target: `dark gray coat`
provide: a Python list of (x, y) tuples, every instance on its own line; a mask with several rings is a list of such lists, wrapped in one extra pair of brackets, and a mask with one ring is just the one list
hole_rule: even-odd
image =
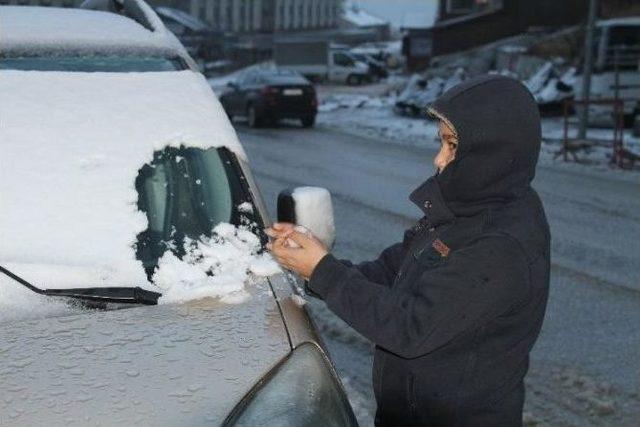
[(464, 83), (448, 91), (432, 106), (431, 114), (452, 124), (458, 135), (459, 145), (455, 160), (440, 174), (429, 179), (411, 194), (410, 198), (425, 214), (416, 226), (406, 232), (403, 241), (384, 250), (377, 260), (354, 265), (327, 255), (316, 268), (309, 282), (310, 289), (326, 301), (328, 307), (360, 333), (376, 344), (373, 372), (374, 389), (378, 405), (376, 425), (395, 426), (518, 426), (522, 424), (523, 380), (528, 368), (529, 353), (539, 333), (544, 316), (548, 294), (550, 261), (550, 235), (542, 204), (531, 186), (540, 148), (540, 120), (536, 104), (524, 86), (512, 79), (499, 76), (485, 76)]

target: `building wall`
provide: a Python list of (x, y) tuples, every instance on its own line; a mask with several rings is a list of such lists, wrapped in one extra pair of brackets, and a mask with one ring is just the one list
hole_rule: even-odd
[(341, 11), (342, 0), (187, 0), (189, 5), (187, 11), (209, 23), (215, 28), (222, 30), (244, 33), (259, 32), (306, 30), (316, 29), (336, 28)]
[(82, 3), (82, 0), (0, 0), (0, 5), (24, 5), (41, 6), (64, 7), (75, 7)]
[[(530, 27), (559, 27), (580, 24), (586, 19), (588, 0), (538, 0), (534, 2), (529, 0), (503, 0), (494, 4), (495, 7), (480, 10), (467, 14), (440, 19), (432, 29), (433, 49), (433, 56), (441, 55), (471, 48), (527, 31)], [(442, 8), (446, 8), (450, 0), (440, 0), (441, 12), (439, 16), (443, 16)], [(468, 0), (474, 2), (478, 0)]]

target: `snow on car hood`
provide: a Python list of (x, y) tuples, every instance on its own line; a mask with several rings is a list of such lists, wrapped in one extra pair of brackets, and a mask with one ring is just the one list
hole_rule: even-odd
[(94, 312), (90, 315), (76, 315), (0, 325), (0, 412), (3, 425), (49, 426), (119, 425), (188, 426), (219, 425), (238, 402), (263, 375), (291, 350), (281, 315), (266, 279), (251, 288), (252, 297), (240, 305), (227, 305), (210, 298), (185, 303), (111, 311)]
[[(146, 216), (136, 208), (135, 178), (141, 166), (152, 160), (154, 151), (169, 145), (184, 145), (204, 148), (226, 146), (242, 158), (246, 157), (233, 128), (203, 77), (190, 71), (153, 73), (87, 73), (0, 71), (0, 141), (2, 152), (0, 161), (0, 265), (52, 265), (81, 268), (87, 286), (137, 286), (146, 283), (146, 276), (132, 246), (138, 233), (147, 227)], [(25, 267), (14, 272), (28, 280), (41, 284), (50, 280), (50, 269)]]

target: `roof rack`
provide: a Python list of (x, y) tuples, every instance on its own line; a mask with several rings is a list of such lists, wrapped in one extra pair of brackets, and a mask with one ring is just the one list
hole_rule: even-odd
[(85, 0), (79, 7), (83, 9), (103, 11), (110, 12), (125, 16), (135, 21), (147, 29), (153, 32), (161, 31), (164, 27), (162, 22), (150, 6), (142, 0)]

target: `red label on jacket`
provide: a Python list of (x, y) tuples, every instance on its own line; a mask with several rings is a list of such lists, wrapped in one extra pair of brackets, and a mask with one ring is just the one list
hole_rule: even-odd
[(448, 256), (450, 252), (450, 248), (443, 242), (438, 238), (432, 243), (432, 247), (443, 257), (447, 257)]

